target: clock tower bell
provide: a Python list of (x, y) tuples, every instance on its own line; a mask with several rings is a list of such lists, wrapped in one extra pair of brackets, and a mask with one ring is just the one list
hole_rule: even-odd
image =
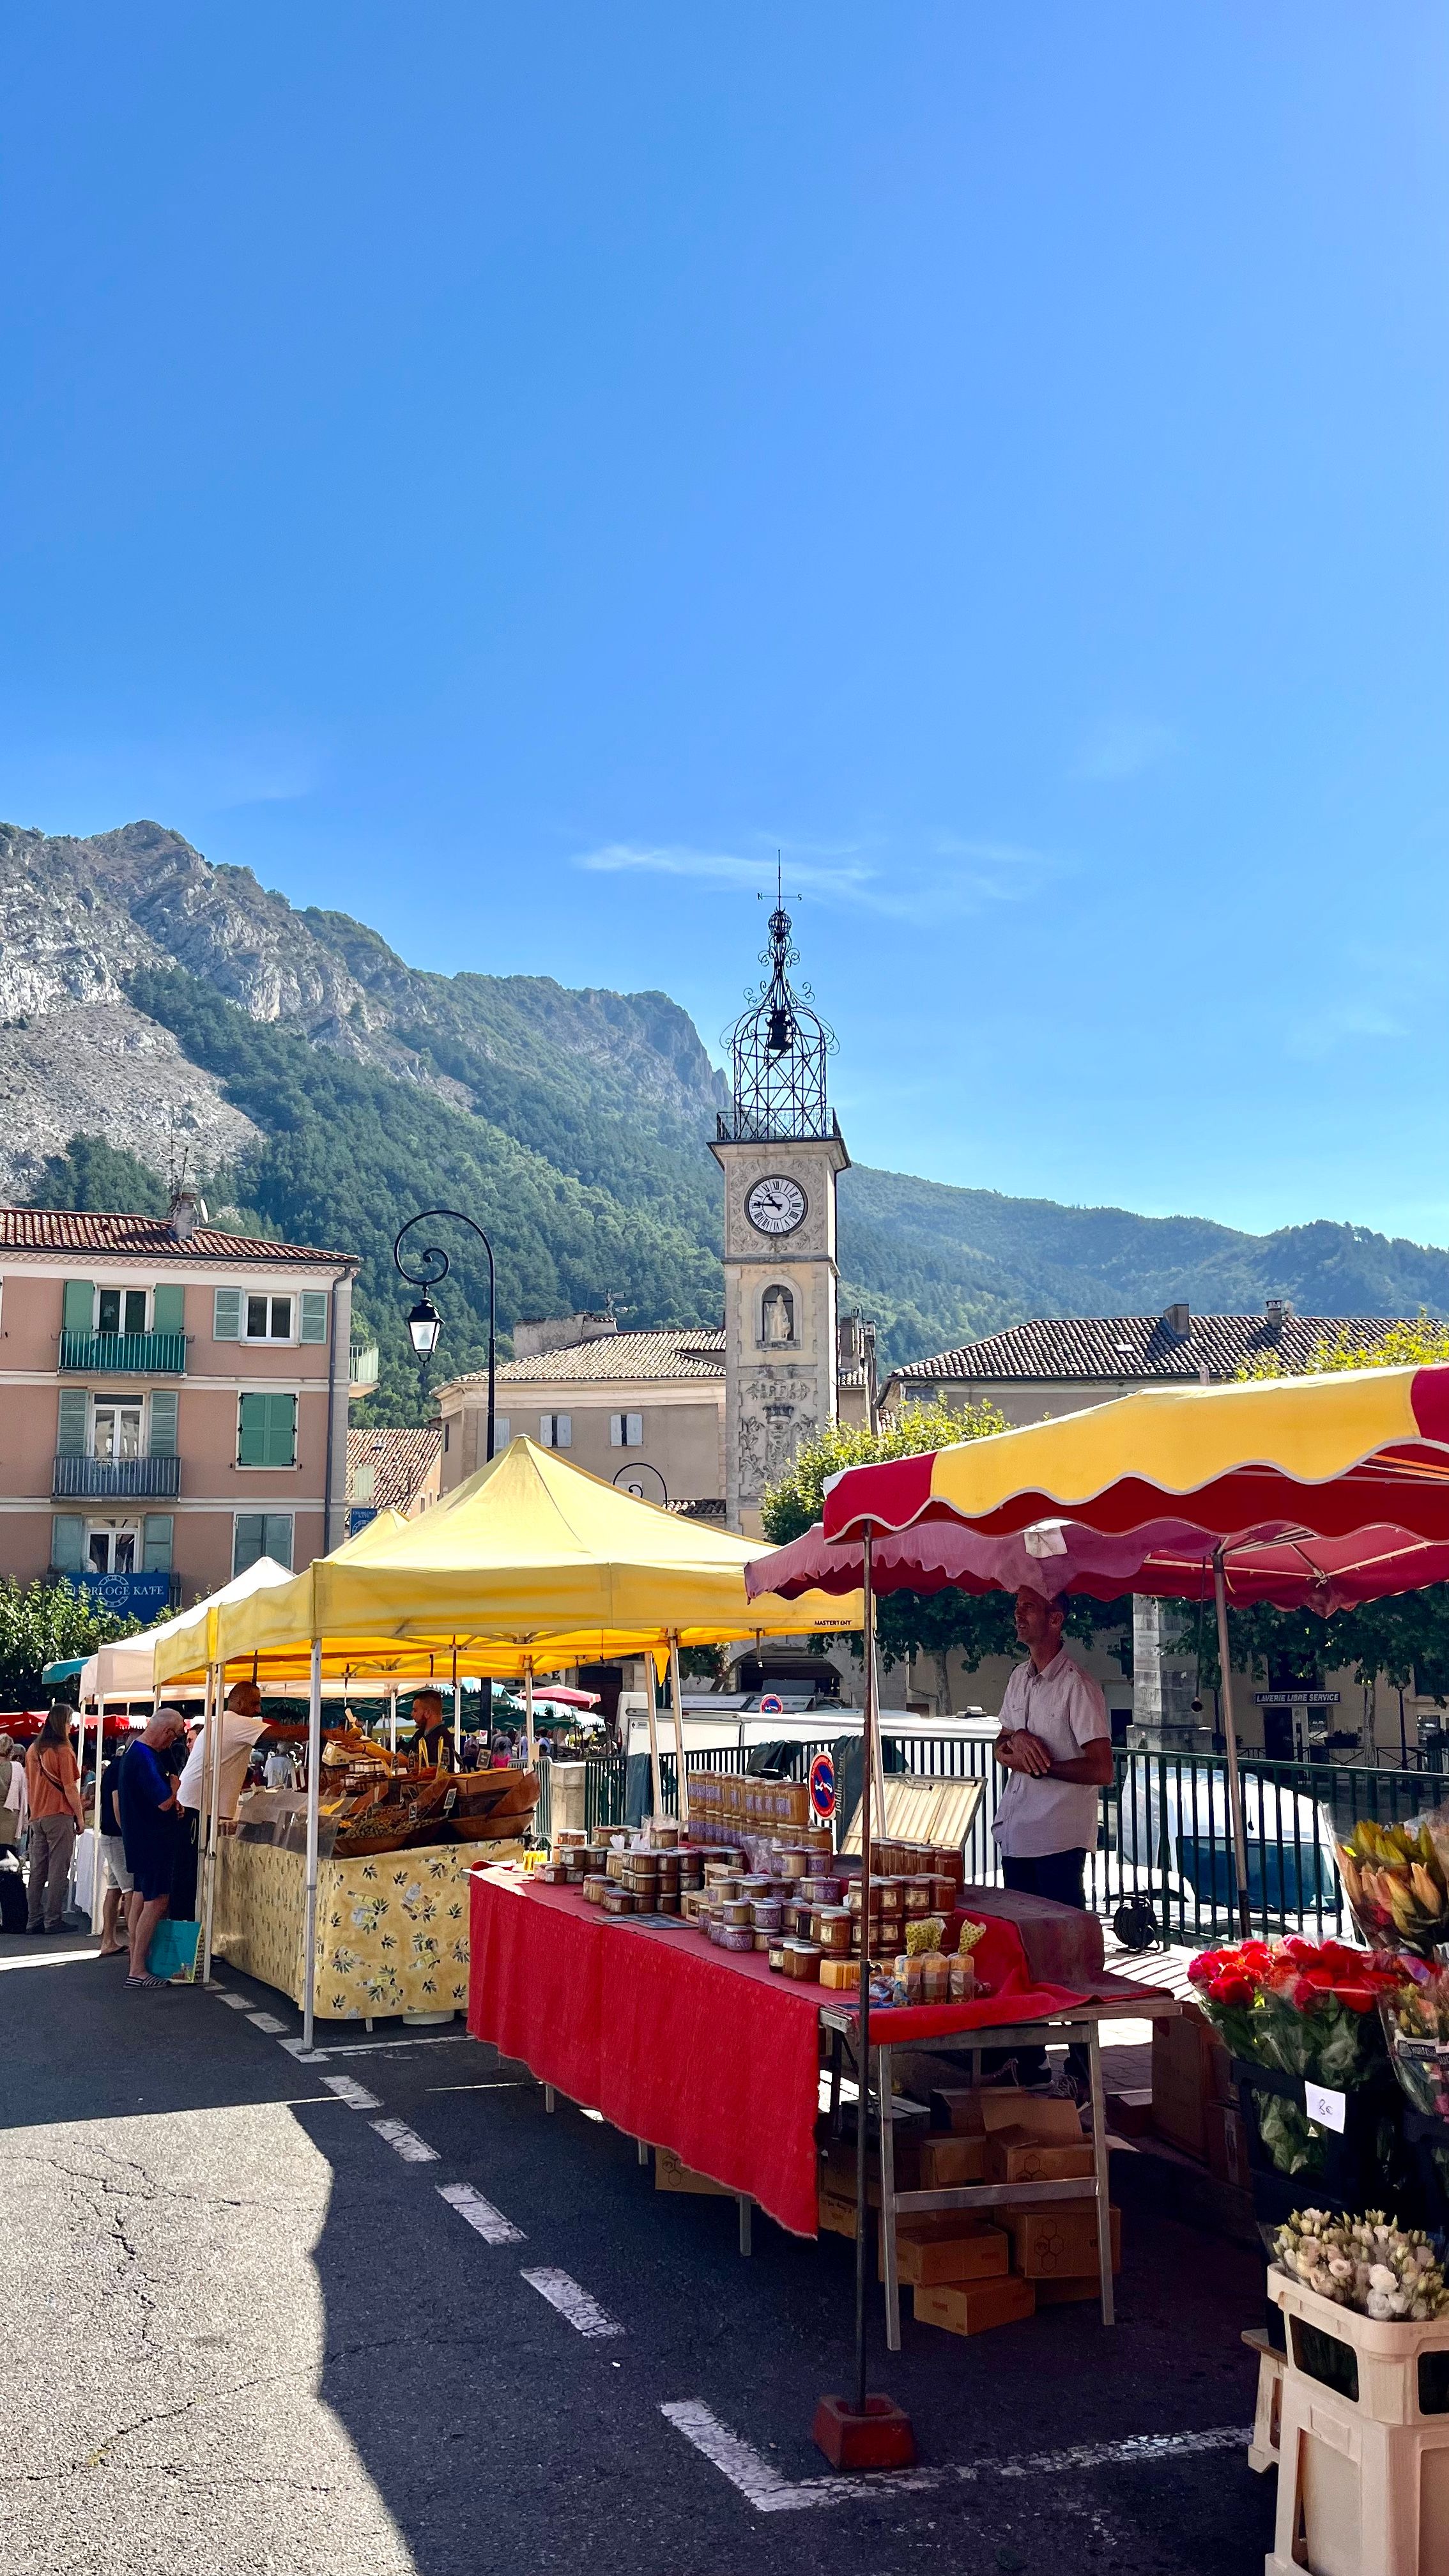
[(765, 976), (730, 1035), (731, 1097), (710, 1147), (725, 1175), (726, 1500), (729, 1525), (749, 1536), (760, 1536), (763, 1489), (788, 1468), (801, 1438), (835, 1418), (837, 1389), (836, 1183), (849, 1160), (837, 1122), (826, 1101), (826, 1062), (834, 1037), (810, 1005), (809, 986), (791, 987), (791, 920), (780, 901), (770, 918)]

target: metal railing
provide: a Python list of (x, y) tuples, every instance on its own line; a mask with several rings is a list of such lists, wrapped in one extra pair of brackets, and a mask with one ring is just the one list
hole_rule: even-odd
[[(1146, 1899), (1164, 1940), (1190, 1948), (1237, 1936), (1237, 1915), (1224, 1757), (1117, 1750), (1112, 1784), (1100, 1791), (1097, 1844), (1087, 1857), (1086, 1887), (1088, 1906), (1108, 1921), (1129, 1898)], [(1255, 1929), (1265, 1937), (1297, 1931), (1312, 1937), (1352, 1934), (1331, 1845), (1363, 1817), (1385, 1826), (1406, 1820), (1434, 1804), (1444, 1785), (1440, 1774), (1344, 1766), (1270, 1763), (1242, 1760), (1250, 1905)], [(1001, 1883), (1001, 1860), (992, 1830), (1005, 1778), (989, 1740), (927, 1737), (887, 1732), (882, 1740), (887, 1771), (925, 1778), (980, 1778), (985, 1791), (965, 1846), (966, 1879), (981, 1886)], [(591, 1833), (624, 1824), (627, 1764), (620, 1754), (586, 1756), (585, 1827)], [(749, 1749), (687, 1753), (688, 1769), (746, 1771)], [(677, 1814), (677, 1757), (661, 1754), (661, 1782), (666, 1813)], [(831, 1738), (795, 1747), (797, 1777)], [(547, 1831), (546, 1805), (539, 1806), (540, 1831)]]
[(186, 1371), (186, 1337), (185, 1332), (93, 1333), (62, 1330), (60, 1337), (59, 1370), (120, 1373), (181, 1374)]
[(362, 1344), (353, 1342), (349, 1350), (349, 1385), (354, 1392), (377, 1385), (379, 1376), (379, 1350), (377, 1344)]
[(60, 1455), (54, 1460), (52, 1494), (58, 1496), (117, 1498), (176, 1496), (180, 1489), (180, 1460), (176, 1457), (146, 1457), (111, 1459)]

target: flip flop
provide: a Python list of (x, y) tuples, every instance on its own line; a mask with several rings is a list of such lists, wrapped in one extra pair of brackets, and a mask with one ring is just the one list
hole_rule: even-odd
[(146, 1974), (140, 1977), (128, 1976), (123, 1990), (164, 1990), (167, 1980)]

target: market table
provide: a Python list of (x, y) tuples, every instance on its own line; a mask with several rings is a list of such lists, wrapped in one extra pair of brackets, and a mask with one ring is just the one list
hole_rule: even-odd
[[(846, 1994), (771, 1973), (764, 1956), (708, 1946), (688, 1925), (604, 1914), (574, 1890), (546, 1885), (520, 1872), (486, 1867), (472, 1870), (469, 2029), (527, 2068), (542, 2082), (765, 2211), (794, 2234), (818, 2233), (817, 2122), (822, 2024), (852, 2049), (859, 2022)], [(1031, 1983), (1013, 1927), (983, 1914), (987, 1932), (975, 1956), (996, 1991), (972, 2003), (871, 2011), (870, 2070), (880, 2117), (884, 2265), (888, 2343), (899, 2348), (896, 2217), (923, 2212), (1094, 2196), (1104, 2257), (1104, 2319), (1111, 2322), (1110, 2228), (1104, 2107), (1097, 2050), (1097, 2023), (1130, 2008), (1135, 2017), (1178, 2010), (1173, 1998), (1115, 1979), (1103, 1999)], [(957, 2055), (1025, 2039), (1082, 2042), (1092, 2058), (1093, 2179), (896, 2193), (890, 2113), (893, 2050), (906, 2046)]]
[[(466, 2005), (468, 1985), (468, 1873), (476, 1866), (478, 1846), (454, 1843), (319, 1863), (315, 2013), (321, 2019), (367, 2019), (410, 2012), (451, 2012)], [(305, 1994), (306, 1885), (304, 1853), (227, 1833), (220, 1840), (213, 1947), (236, 1969), (277, 1988), (301, 2008)]]

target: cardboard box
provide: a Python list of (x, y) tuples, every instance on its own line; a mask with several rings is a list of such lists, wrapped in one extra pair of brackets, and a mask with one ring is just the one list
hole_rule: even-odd
[(1252, 2188), (1245, 2126), (1236, 2105), (1230, 2108), (1209, 2102), (1204, 2108), (1204, 2137), (1209, 2171), (1219, 2179), (1241, 2189)]
[(1152, 2090), (1153, 2126), (1159, 2135), (1186, 2154), (1203, 2162), (1206, 2152), (1204, 2112), (1214, 2077), (1205, 2042), (1212, 2036), (1196, 2011), (1184, 2011), (1181, 2015), (1154, 2023), (1152, 2046)]
[(987, 2180), (1014, 2183), (1091, 2178), (1094, 2170), (1092, 2145), (1084, 2141), (1075, 2146), (1047, 2144), (1023, 2132), (1005, 2131), (986, 2140)]
[[(945, 2214), (934, 2218), (900, 2219), (897, 2224), (897, 2272), (900, 2282), (918, 2286), (932, 2286), (1003, 2277), (1011, 2270), (1009, 2241), (1003, 2228), (963, 2215)], [(878, 2246), (878, 2278), (885, 2279), (883, 2231)]]
[(1107, 2125), (1110, 2132), (1123, 2139), (1134, 2139), (1150, 2132), (1152, 2127), (1152, 2096), (1150, 2088), (1106, 2094), (1105, 2103)]
[(654, 2151), (654, 2174), (656, 2191), (662, 2191), (710, 2196), (737, 2197), (727, 2187), (687, 2167), (672, 2150), (658, 2146)]
[(834, 2233), (854, 2240), (857, 2232), (857, 2207), (854, 2192), (847, 2193), (831, 2184), (822, 2182), (818, 2198), (818, 2225), (821, 2233)]
[(919, 2188), (936, 2189), (981, 2182), (986, 2179), (987, 2140), (983, 2137), (931, 2135), (923, 2138), (919, 2145)]
[(822, 1987), (834, 1990), (858, 1990), (860, 1979), (860, 1959), (825, 1955), (820, 1960), (819, 1980)]
[(1035, 2279), (1030, 2286), (1035, 2290), (1037, 2308), (1080, 2302), (1094, 2301), (1100, 2297), (1100, 2284), (1098, 2275), (1094, 2270), (1090, 2275), (1047, 2277)]
[[(1084, 2277), (1094, 2282), (1098, 2277), (1099, 2243), (1095, 2203), (1036, 2204), (1019, 2210), (1005, 2209), (997, 2212), (1011, 2239), (1012, 2270), (1027, 2278), (1038, 2280)], [(1111, 2211), (1112, 2267), (1114, 2273), (1121, 2269), (1121, 2211), (1114, 2206)]]
[(914, 2313), (917, 2320), (961, 2336), (970, 2336), (1004, 2324), (1025, 2320), (1035, 2312), (1036, 2285), (1013, 2274), (1000, 2278), (965, 2283), (917, 2286), (914, 2291)]
[(988, 2136), (1003, 2129), (1020, 2127), (1045, 2140), (1065, 2143), (1081, 2135), (1080, 2115), (1071, 2100), (1030, 2093), (1018, 2087), (993, 2088), (944, 2088), (932, 2091), (929, 2098), (933, 2128), (957, 2135)]

